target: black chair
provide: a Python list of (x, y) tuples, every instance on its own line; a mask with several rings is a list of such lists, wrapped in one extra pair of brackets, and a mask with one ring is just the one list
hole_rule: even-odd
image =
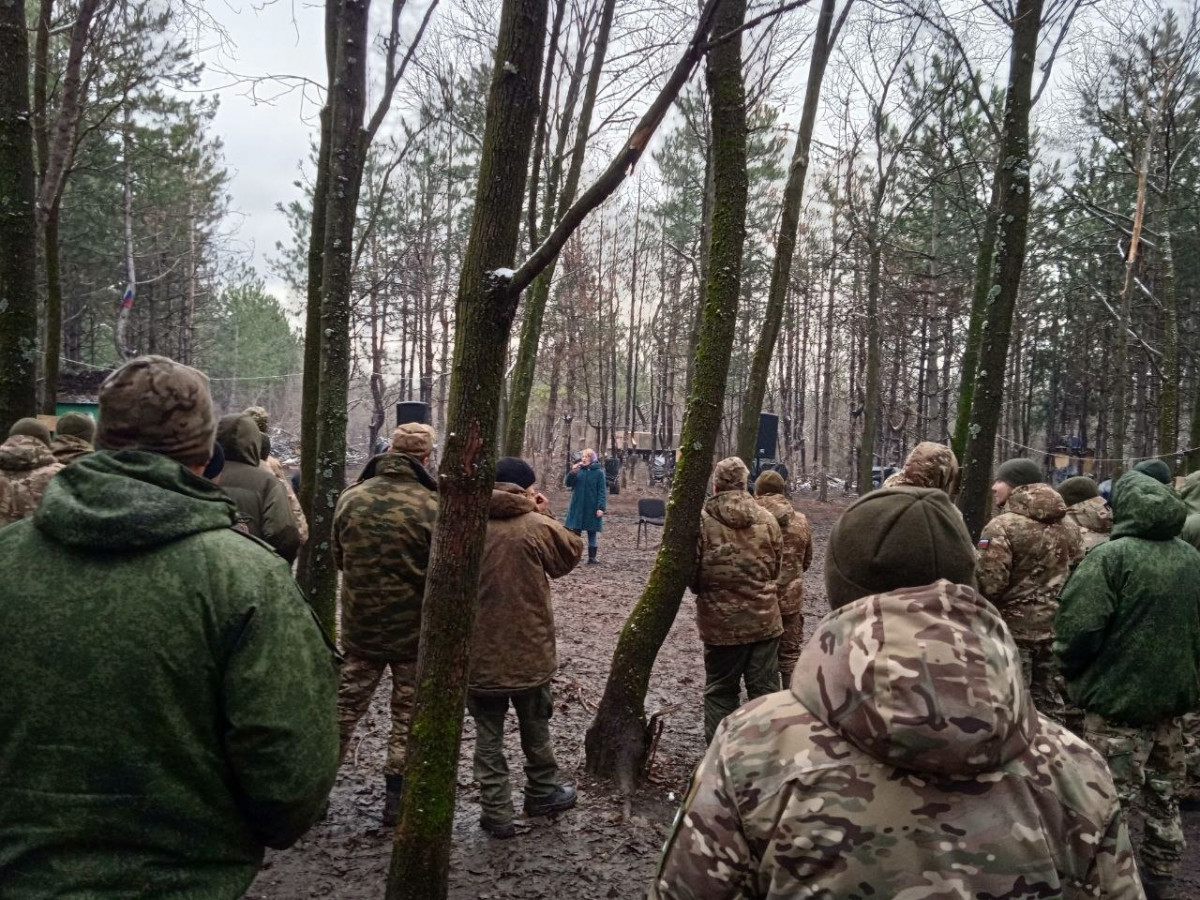
[(640, 549), (642, 533), (645, 528), (652, 525), (662, 527), (665, 523), (666, 504), (662, 499), (652, 498), (643, 498), (638, 500), (638, 517), (636, 546)]

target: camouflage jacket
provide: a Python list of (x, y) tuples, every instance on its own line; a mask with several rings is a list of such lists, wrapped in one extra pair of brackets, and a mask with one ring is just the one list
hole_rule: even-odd
[(741, 645), (777, 637), (782, 633), (778, 586), (783, 554), (783, 537), (775, 517), (759, 507), (748, 493), (737, 489), (719, 492), (706, 501), (702, 514), (697, 563), (692, 589), (696, 593), (697, 622), (701, 640), (708, 645)]
[(288, 505), (296, 524), (301, 545), (307, 543), (308, 537), (307, 521), (290, 480), (282, 464), (274, 455), (260, 462), (260, 467), (267, 470), (283, 485), (288, 501)]
[(1033, 484), (1012, 490), (1002, 513), (991, 520), (984, 528), (978, 544), (977, 580), (980, 592), (1000, 610), (1016, 639), (1034, 641), (1051, 640), (1059, 595), (1073, 568), (1082, 558), (1084, 552), (1079, 531), (1075, 524), (1066, 518), (1066, 508), (1061, 496), (1047, 484)]
[(339, 498), (334, 517), (334, 557), (343, 574), (341, 632), (343, 647), (349, 653), (371, 659), (404, 661), (417, 659), (425, 581), (437, 508), (436, 482), (416, 460), (404, 454), (391, 453), (378, 457), (375, 476), (348, 488)]
[(1022, 683), (1015, 645), (996, 610), (970, 588), (943, 582), (864, 598), (827, 616), (801, 655), (791, 689), (752, 701), (724, 720), (694, 778), (650, 891), (652, 900), (732, 900), (736, 898), (1032, 898), (1138, 900), (1143, 897), (1118, 796), (1102, 756), (1064, 728), (1038, 715)]
[(913, 450), (906, 459), (903, 469), (887, 478), (882, 485), (886, 488), (906, 486), (939, 489), (952, 496), (957, 492), (960, 469), (956, 458), (950, 447), (932, 442), (921, 442)]
[(1068, 507), (1066, 511), (1066, 517), (1077, 526), (1080, 532), (1084, 552), (1108, 541), (1113, 525), (1113, 517), (1112, 512), (1102, 497), (1094, 497)]
[(56, 461), (49, 447), (36, 438), (17, 434), (0, 445), (0, 527), (30, 516), (37, 507), (50, 480), (64, 465)]
[(65, 465), (81, 457), (94, 452), (94, 448), (92, 444), (74, 435), (57, 435), (49, 448), (57, 461)]
[(501, 483), (494, 488), (481, 567), (479, 597), (471, 656), (470, 689), (476, 693), (508, 693), (548, 683), (557, 669), (554, 616), (549, 579), (561, 577), (572, 571), (580, 559), (584, 541), (546, 513), (538, 512), (531, 497), (520, 487)]
[(795, 510), (790, 500), (782, 494), (768, 494), (755, 498), (758, 504), (776, 518), (782, 532), (783, 542), (783, 553), (778, 583), (780, 615), (793, 615), (802, 612), (803, 588), (803, 574), (811, 566), (813, 554), (811, 527), (805, 515)]

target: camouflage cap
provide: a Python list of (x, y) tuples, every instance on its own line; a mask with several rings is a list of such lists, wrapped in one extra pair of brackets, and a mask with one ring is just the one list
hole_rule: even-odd
[(242, 414), (253, 419), (260, 432), (266, 433), (269, 425), (269, 414), (267, 410), (260, 406), (250, 406), (245, 409)]
[(391, 447), (392, 451), (411, 455), (419, 459), (427, 457), (432, 451), (435, 439), (435, 431), (431, 426), (421, 423), (406, 423), (399, 426), (393, 431), (391, 439)]
[(717, 492), (728, 490), (745, 489), (749, 478), (749, 470), (741, 459), (737, 457), (729, 457), (718, 462), (714, 470), (713, 477), (714, 487)]
[(25, 417), (15, 422), (8, 432), (8, 438), (20, 435), (36, 438), (47, 446), (51, 444), (50, 432), (46, 425), (34, 417)]
[(130, 361), (108, 376), (99, 389), (99, 420), (95, 442), (99, 448), (111, 450), (134, 449), (165, 455), (185, 465), (205, 464), (209, 459), (216, 430), (216, 421), (207, 377), (200, 371), (161, 356), (143, 356)]
[(96, 427), (95, 422), (91, 416), (82, 413), (70, 412), (58, 418), (55, 430), (59, 436), (74, 436), (90, 443), (94, 440)]
[(952, 496), (957, 492), (959, 468), (957, 459), (951, 448), (940, 443), (924, 441), (919, 443), (907, 457), (902, 471), (890, 477), (885, 487), (904, 486), (932, 488), (944, 491)]

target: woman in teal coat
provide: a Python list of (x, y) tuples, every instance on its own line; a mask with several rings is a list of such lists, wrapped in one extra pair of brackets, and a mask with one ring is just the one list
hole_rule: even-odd
[(565, 477), (565, 485), (573, 491), (565, 522), (566, 527), (578, 533), (587, 532), (588, 565), (597, 564), (598, 534), (603, 528), (603, 518), (607, 504), (607, 488), (604, 470), (593, 449), (584, 449), (579, 462), (575, 463)]

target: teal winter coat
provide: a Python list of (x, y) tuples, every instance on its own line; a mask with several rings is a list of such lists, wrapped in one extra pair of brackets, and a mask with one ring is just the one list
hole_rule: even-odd
[(594, 531), (599, 532), (603, 530), (603, 518), (596, 515), (596, 510), (606, 510), (607, 502), (607, 487), (604, 469), (599, 460), (594, 460), (592, 464), (586, 468), (581, 468), (578, 473), (568, 472), (565, 478), (565, 485), (573, 491), (564, 524), (569, 529), (577, 531)]
[(1133, 726), (1149, 725), (1200, 708), (1200, 552), (1178, 538), (1186, 515), (1186, 507), (1173, 491), (1145, 474), (1130, 472), (1117, 481), (1113, 494), (1114, 525), (1110, 542), (1091, 549), (1064, 587), (1056, 620), (1055, 652), (1071, 698), (1082, 708), (1118, 723)]
[(164, 456), (140, 451), (99, 452), (74, 461), (51, 482), (35, 515), (0, 531), (0, 896), (8, 900), (47, 898), (221, 900), (241, 897), (257, 873), (265, 848), (290, 846), (319, 818), (338, 766), (336, 656), (282, 560), (260, 541), (233, 531), (234, 506), (219, 488)]

